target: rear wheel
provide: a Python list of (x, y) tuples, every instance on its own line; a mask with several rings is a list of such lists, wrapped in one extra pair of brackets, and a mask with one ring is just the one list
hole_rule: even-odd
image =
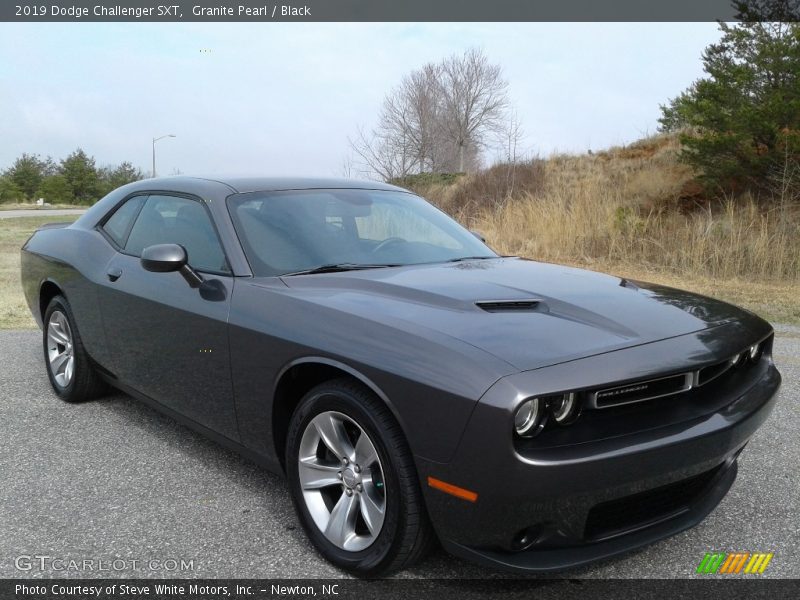
[(423, 556), (431, 545), (433, 536), (425, 511), (411, 454), (400, 429), (390, 412), (373, 394), (355, 382), (343, 379), (324, 383), (310, 391), (303, 399), (292, 417), (288, 433), (286, 461), (292, 498), (303, 526), (312, 542), (324, 557), (339, 567), (361, 576), (379, 576), (408, 566)]
[(59, 295), (54, 297), (47, 306), (43, 321), (43, 347), (48, 376), (54, 391), (60, 398), (68, 402), (78, 402), (99, 396), (107, 390), (107, 386), (97, 374), (85, 350), (74, 320), (70, 305), (64, 297)]

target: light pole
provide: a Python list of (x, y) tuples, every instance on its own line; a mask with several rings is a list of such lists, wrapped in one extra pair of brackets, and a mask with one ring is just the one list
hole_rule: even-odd
[(155, 147), (155, 143), (160, 140), (166, 138), (174, 138), (177, 136), (173, 134), (169, 134), (158, 137), (154, 137), (152, 140), (152, 177), (155, 178), (156, 176), (156, 168)]

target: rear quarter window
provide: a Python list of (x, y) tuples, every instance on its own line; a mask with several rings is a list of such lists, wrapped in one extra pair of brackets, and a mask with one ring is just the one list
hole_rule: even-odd
[(103, 231), (121, 248), (125, 246), (125, 243), (134, 221), (138, 214), (147, 196), (137, 196), (129, 199), (117, 209), (105, 223), (102, 227)]

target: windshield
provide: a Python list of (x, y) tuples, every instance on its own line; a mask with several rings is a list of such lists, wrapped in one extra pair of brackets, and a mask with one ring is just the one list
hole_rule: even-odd
[(467, 258), (490, 258), (498, 256), (463, 227), (421, 198), (402, 192), (355, 189), (330, 189), (248, 193), (233, 195), (228, 200), (229, 212), (255, 276), (285, 275), (335, 265), (357, 268), (442, 262)]

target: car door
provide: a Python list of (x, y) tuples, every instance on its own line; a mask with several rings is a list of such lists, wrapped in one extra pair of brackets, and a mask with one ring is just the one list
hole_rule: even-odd
[[(238, 439), (230, 369), (227, 325), (233, 281), (223, 249), (207, 207), (198, 198), (161, 194), (130, 197), (100, 228), (117, 250), (107, 267), (107, 275), (99, 295), (105, 333), (111, 357), (111, 369), (121, 382), (185, 416), (231, 439)], [(199, 288), (191, 288), (179, 273), (154, 273), (143, 269), (139, 257), (145, 247), (165, 243), (181, 244), (187, 252), (189, 265), (206, 280)], [(132, 222), (124, 227), (114, 215), (121, 211), (136, 215)]]

